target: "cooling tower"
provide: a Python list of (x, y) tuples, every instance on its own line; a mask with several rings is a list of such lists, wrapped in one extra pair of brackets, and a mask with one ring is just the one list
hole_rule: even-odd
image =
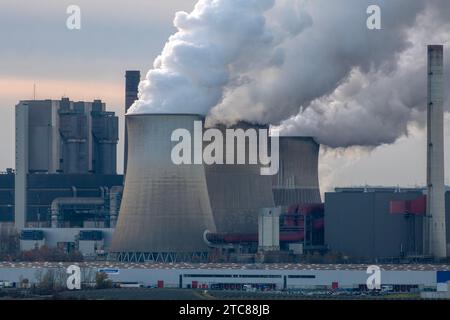
[(310, 137), (280, 137), (279, 143), (280, 165), (278, 174), (274, 176), (272, 182), (275, 205), (286, 207), (294, 204), (321, 203), (318, 173), (318, 162), (320, 145), (316, 143), (314, 139)]
[[(205, 165), (208, 189), (213, 214), (218, 233), (257, 233), (258, 229), (258, 214), (260, 209), (274, 206), (273, 196), (271, 188), (271, 176), (262, 176), (260, 170), (262, 165), (258, 164), (249, 164), (249, 140), (242, 141), (235, 139), (235, 146), (245, 144), (246, 156), (246, 164), (223, 164)], [(249, 129), (267, 129), (266, 127), (262, 127), (242, 122), (228, 129), (241, 129), (245, 131)], [(223, 126), (218, 126), (224, 137), (226, 136), (226, 128)], [(224, 163), (225, 163), (226, 152), (224, 151)], [(226, 150), (225, 146), (226, 142), (224, 138), (224, 150)]]
[(204, 165), (175, 165), (172, 161), (171, 156), (172, 148), (179, 142), (172, 142), (171, 137), (174, 130), (179, 129), (186, 129), (193, 137), (194, 121), (202, 121), (201, 116), (191, 115), (179, 115), (150, 114), (145, 115), (127, 115), (126, 120), (128, 132), (128, 161), (124, 192), (119, 216), (112, 242), (111, 251), (119, 261), (175, 261), (197, 259), (208, 250), (203, 240), (205, 230), (215, 230), (206, 182)]

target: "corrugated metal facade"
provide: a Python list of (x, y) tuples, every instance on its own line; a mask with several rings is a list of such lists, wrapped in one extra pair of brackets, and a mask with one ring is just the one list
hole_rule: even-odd
[(370, 258), (397, 257), (404, 253), (420, 253), (422, 248), (422, 216), (409, 216), (390, 213), (390, 202), (397, 200), (412, 200), (422, 196), (422, 192), (387, 192), (383, 191), (367, 192), (346, 192), (325, 193), (325, 243), (333, 251), (355, 258)]

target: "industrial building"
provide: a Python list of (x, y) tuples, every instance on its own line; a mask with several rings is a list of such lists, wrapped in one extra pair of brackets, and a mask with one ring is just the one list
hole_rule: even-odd
[(427, 183), (425, 196), (423, 190), (382, 189), (342, 189), (325, 195), (325, 243), (333, 250), (338, 251), (353, 258), (380, 259), (380, 258), (418, 256), (440, 259), (448, 257), (450, 237), (448, 233), (449, 209), (444, 181), (444, 115), (443, 111), (444, 89), (443, 75), (444, 71), (443, 45), (429, 45), (427, 49), (428, 72), (427, 77), (427, 164), (426, 171)]
[[(427, 218), (426, 214), (427, 198), (423, 189), (377, 188), (363, 187), (365, 188), (337, 188), (335, 192), (325, 193), (325, 243), (329, 250), (341, 253), (351, 260), (397, 260), (401, 258), (425, 258), (429, 256), (423, 251), (424, 233), (423, 235), (424, 222)], [(450, 220), (450, 191), (445, 194), (446, 204), (446, 220)], [(447, 233), (447, 243), (449, 243), (450, 234)]]
[(60, 100), (38, 100), (20, 101), (16, 106), (16, 167), (16, 172), (56, 174), (85, 174), (89, 173), (102, 174), (116, 174), (116, 151), (118, 140), (118, 119), (113, 112), (106, 111), (105, 103), (98, 99), (93, 102), (74, 102), (65, 97)]
[[(83, 273), (83, 282), (93, 281), (89, 276), (94, 277), (96, 273), (101, 271), (107, 273), (109, 278), (116, 284), (122, 283), (161, 288), (177, 288), (241, 290), (249, 286), (257, 290), (334, 290), (338, 289), (366, 291), (367, 271), (368, 265), (343, 265), (287, 264), (201, 264), (177, 263), (173, 264), (139, 263), (108, 263), (88, 262), (78, 264)], [(447, 265), (421, 265), (382, 265), (381, 270), (381, 285), (392, 287), (393, 292), (418, 292), (424, 290), (436, 290), (441, 285), (450, 280), (450, 271)], [(66, 275), (66, 269), (70, 264), (58, 263), (19, 263), (15, 262), (13, 266), (11, 263), (0, 263), (0, 271), (2, 275), (2, 280), (14, 283), (19, 283), (21, 279), (28, 279), (30, 284), (38, 283), (38, 274), (35, 270), (51, 270)]]
[[(408, 259), (439, 259), (447, 256), (450, 229), (446, 224), (450, 210), (445, 204), (450, 195), (445, 193), (443, 155), (443, 46), (428, 46), (428, 103), (427, 184), (424, 189), (380, 188), (342, 188), (326, 193), (323, 204), (320, 196), (318, 165), (320, 145), (311, 137), (279, 137), (279, 172), (273, 176), (261, 175), (262, 164), (248, 162), (251, 150), (246, 130), (266, 128), (260, 125), (241, 122), (230, 127), (242, 131), (244, 138), (240, 141), (247, 153), (245, 164), (211, 164), (174, 164), (171, 158), (174, 145), (171, 134), (177, 129), (183, 129), (192, 135), (197, 122), (205, 123), (204, 117), (193, 114), (127, 114), (126, 119), (126, 145), (125, 149), (126, 175), (119, 215), (122, 182), (112, 169), (115, 159), (117, 117), (107, 112), (100, 100), (89, 103), (75, 103), (65, 99), (58, 101), (25, 101), (16, 106), (17, 132), (17, 171), (15, 177), (15, 199), (13, 203), (11, 187), (0, 188), (0, 219), (11, 216), (11, 207), (15, 208), (16, 226), (43, 227), (53, 229), (81, 228), (75, 236), (77, 240), (89, 238), (91, 242), (84, 247), (109, 249), (110, 258), (128, 262), (235, 261), (240, 262), (297, 261), (303, 253), (339, 253), (349, 261), (374, 261)], [(137, 98), (140, 71), (126, 71), (126, 111)], [(28, 232), (31, 241), (41, 241), (42, 233)], [(191, 151), (204, 151), (206, 143), (200, 140)], [(40, 135), (44, 137), (43, 152), (37, 152)], [(223, 133), (228, 127), (216, 124), (215, 128)], [(11, 173), (1, 178), (11, 185)], [(91, 228), (91, 233), (81, 235), (82, 228)], [(103, 227), (105, 235), (98, 234)], [(113, 163), (108, 156), (113, 153)]]
[[(26, 227), (33, 228), (65, 227), (69, 228), (76, 227), (80, 228), (87, 227), (106, 227), (113, 226), (118, 215), (122, 190), (122, 175), (102, 175), (90, 174), (86, 175), (44, 174), (29, 174), (27, 178), (27, 186)], [(0, 174), (0, 221), (13, 223), (15, 206), (14, 199), (14, 173)]]
[[(280, 184), (274, 184), (273, 177), (261, 175), (259, 164), (217, 164), (174, 165), (171, 159), (172, 146), (171, 135), (175, 129), (183, 128), (193, 133), (195, 121), (203, 121), (202, 117), (195, 115), (142, 114), (126, 116), (128, 132), (128, 165), (123, 199), (117, 227), (112, 240), (111, 256), (122, 261), (163, 261), (167, 262), (209, 260), (212, 256), (238, 259), (254, 258), (255, 253), (279, 248), (299, 252), (314, 245), (323, 246), (323, 206), (319, 205), (319, 217), (309, 209), (299, 210), (297, 200), (308, 202), (319, 199), (318, 174), (309, 170), (317, 170), (318, 146), (312, 139), (292, 138), (281, 140), (292, 142), (283, 145), (285, 150), (281, 156), (285, 169), (284, 174), (279, 176)], [(269, 227), (262, 226), (260, 212), (265, 211), (281, 213), (271, 220), (277, 223)], [(284, 197), (285, 208), (277, 209), (274, 200), (274, 191)], [(272, 240), (260, 239), (258, 229), (277, 230), (280, 234), (274, 237), (276, 232), (264, 233)], [(231, 129), (259, 129), (260, 126), (244, 123), (239, 123)], [(249, 152), (248, 139), (237, 142), (245, 145), (245, 151)], [(296, 169), (296, 163), (301, 168), (304, 163), (306, 170)], [(227, 128), (218, 126), (222, 132)], [(265, 246), (266, 240), (273, 244)], [(291, 180), (294, 184), (283, 183)]]
[[(38, 214), (29, 211), (29, 204), (35, 204), (39, 205), (42, 200), (42, 194), (36, 199), (32, 199), (29, 195), (30, 188), (48, 188), (52, 183), (44, 181), (51, 175), (85, 175), (89, 174), (116, 175), (116, 165), (118, 134), (118, 119), (113, 112), (107, 112), (105, 104), (98, 100), (91, 102), (74, 102), (65, 97), (60, 100), (42, 100), (20, 101), (16, 108), (16, 157), (15, 180), (15, 225), (19, 230), (27, 226), (27, 215)], [(57, 182), (64, 180), (70, 184), (70, 178), (56, 177)], [(96, 179), (97, 183), (101, 183), (101, 179)]]
[(100, 100), (89, 102), (74, 102), (65, 97), (60, 100), (34, 100), (20, 101), (16, 106), (16, 168), (0, 175), (0, 219), (4, 227), (14, 227), (20, 235), (21, 250), (26, 250), (45, 245), (52, 247), (59, 247), (67, 251), (75, 249), (92, 254), (92, 248), (87, 249), (86, 238), (93, 242), (100, 253), (106, 248), (100, 239), (107, 238), (115, 225), (119, 211), (123, 185), (123, 177), (116, 172), (117, 161), (118, 119), (113, 112), (108, 112), (104, 103)]
[(342, 253), (355, 259), (360, 258), (372, 259), (378, 257), (398, 257), (402, 255), (422, 253), (422, 227), (425, 208), (421, 214), (394, 214), (390, 212), (391, 202), (401, 200), (413, 200), (423, 196), (422, 190), (399, 190), (383, 188), (350, 188), (348, 189), (337, 189), (336, 192), (325, 193), (325, 242), (330, 250)]
[[(123, 180), (121, 175), (97, 175), (93, 174), (81, 175), (47, 174), (29, 174), (27, 180), (28, 187), (27, 196), (27, 227), (19, 230), (21, 250), (28, 250), (44, 246), (52, 248), (59, 248), (66, 252), (77, 250), (87, 257), (95, 258), (98, 254), (103, 255), (110, 247), (112, 235), (119, 211), (123, 188), (122, 186)], [(14, 172), (0, 174), (0, 224), (4, 231), (14, 229)]]

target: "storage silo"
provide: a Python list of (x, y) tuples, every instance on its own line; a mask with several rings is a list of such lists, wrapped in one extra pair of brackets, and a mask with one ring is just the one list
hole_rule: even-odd
[[(245, 140), (239, 139), (235, 139), (235, 151), (238, 146), (244, 145), (246, 152), (245, 164), (221, 164), (205, 165), (207, 182), (210, 200), (213, 214), (218, 233), (257, 233), (258, 229), (258, 216), (260, 209), (265, 208), (274, 207), (274, 203), (271, 185), (272, 176), (267, 176), (261, 175), (261, 164), (249, 164), (249, 141), (248, 136)], [(267, 129), (269, 128), (242, 122), (228, 128), (222, 125), (214, 127), (221, 131), (223, 136), (226, 137), (226, 129), (238, 130), (240, 129), (247, 133), (249, 129), (256, 130), (257, 136), (257, 142), (259, 146), (259, 129)], [(226, 152), (224, 151), (224, 155), (223, 163), (226, 163)], [(226, 139), (223, 139), (224, 147), (226, 151)]]
[(111, 247), (111, 252), (120, 261), (161, 261), (165, 262), (186, 261), (205, 258), (207, 247), (202, 237), (206, 230), (215, 231), (215, 227), (208, 195), (204, 166), (187, 164), (177, 165), (173, 163), (171, 158), (172, 148), (180, 142), (172, 142), (171, 137), (174, 130), (185, 129), (193, 136), (195, 121), (202, 121), (202, 117), (195, 115), (144, 114), (140, 115), (126, 115), (128, 134), (128, 161), (124, 192), (120, 212)]
[(281, 206), (286, 207), (295, 204), (321, 203), (319, 183), (318, 165), (320, 145), (311, 137), (294, 137), (279, 137), (279, 148), (280, 164), (278, 174), (273, 176), (272, 184), (275, 203), (276, 206)]

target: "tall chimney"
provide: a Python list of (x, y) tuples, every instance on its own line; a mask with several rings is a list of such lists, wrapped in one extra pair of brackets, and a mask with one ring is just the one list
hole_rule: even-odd
[(437, 258), (442, 258), (446, 257), (446, 235), (445, 212), (445, 195), (444, 172), (444, 137), (443, 104), (443, 45), (430, 45), (428, 48), (428, 94), (427, 117), (427, 186), (428, 190), (427, 213), (427, 218), (425, 222), (424, 247), (424, 254), (429, 254)]
[[(126, 80), (125, 97), (125, 115), (131, 106), (138, 98), (138, 88), (140, 81), (140, 71), (135, 71), (127, 70), (125, 76)], [(125, 128), (124, 151), (124, 175), (126, 174), (128, 154), (128, 138), (127, 125), (125, 121)]]

